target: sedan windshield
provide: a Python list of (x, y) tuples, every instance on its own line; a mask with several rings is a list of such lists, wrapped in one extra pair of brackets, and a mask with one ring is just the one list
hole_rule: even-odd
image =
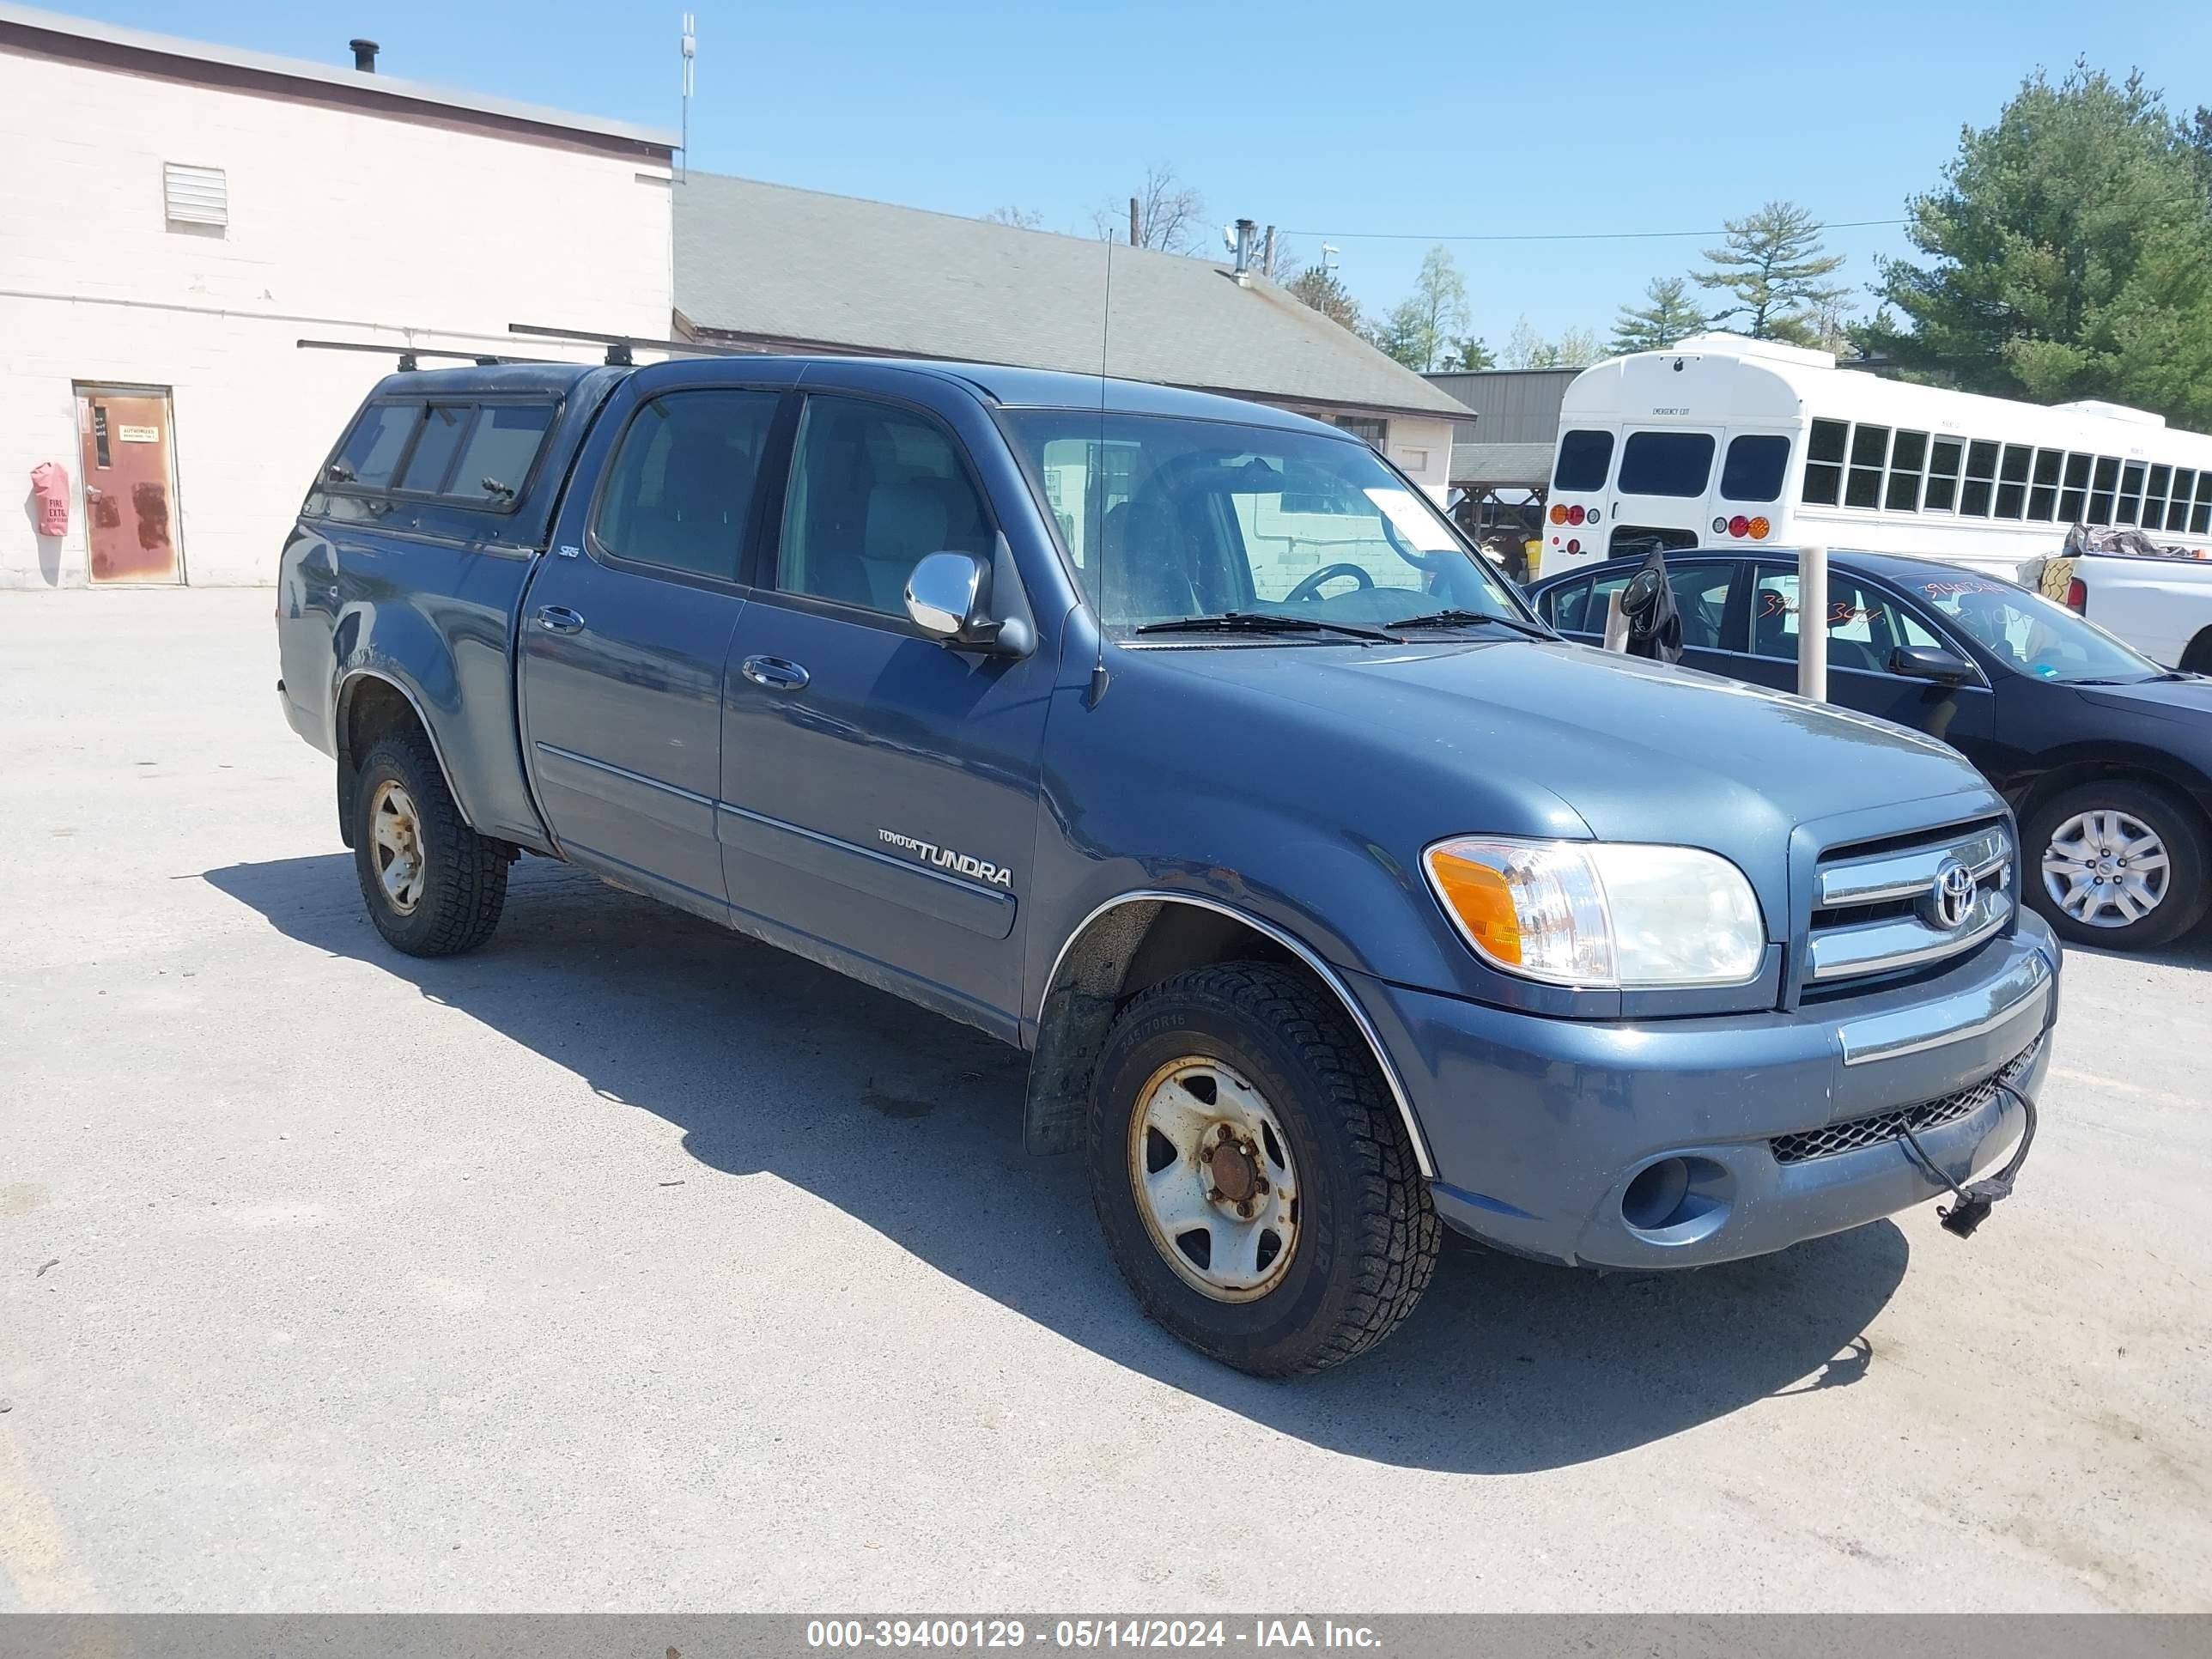
[[(1210, 630), (1223, 638), (1339, 642), (1393, 623), (1452, 628), (1479, 626), (1493, 618), (1527, 630), (1526, 615), (1439, 512), (1361, 443), (1257, 426), (1094, 411), (1049, 410), (1012, 412), (1006, 423), (1041, 481), (1088, 597), (1109, 630), (1121, 636), (1187, 619), (1239, 617), (1236, 629)], [(1351, 627), (1267, 629), (1268, 617)]]
[(1937, 575), (1913, 578), (1909, 591), (1929, 602), (1960, 631), (2015, 672), (2054, 682), (2135, 682), (2160, 677), (2165, 670), (2061, 605), (2009, 583), (1962, 574)]

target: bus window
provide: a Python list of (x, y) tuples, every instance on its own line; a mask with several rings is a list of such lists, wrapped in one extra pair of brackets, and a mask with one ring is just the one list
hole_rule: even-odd
[(2119, 461), (2114, 457), (2100, 456), (2095, 459), (2094, 492), (2090, 499), (2087, 523), (2105, 527), (2112, 524), (2116, 488), (2118, 477)]
[(2120, 526), (2133, 526), (2138, 523), (2145, 469), (2142, 462), (2130, 461), (2124, 467), (2117, 513), (2112, 522)]
[(1963, 461), (1964, 447), (1961, 440), (1937, 439), (1932, 444), (1929, 477), (1923, 501), (1923, 511), (1951, 512), (1956, 508), (1959, 477)]
[(1887, 459), (1890, 434), (1888, 427), (1859, 424), (1854, 429), (1851, 450), (1851, 464), (1847, 480), (1844, 506), (1858, 507), (1876, 507), (1880, 506), (1882, 470)]
[(1843, 462), (1845, 455), (1848, 431), (1847, 424), (1838, 421), (1815, 419), (1811, 422), (1805, 478), (1801, 494), (1805, 503), (1832, 506), (1838, 504), (1841, 495)]
[(1555, 491), (1594, 492), (1604, 489), (1612, 459), (1614, 434), (1606, 430), (1575, 429), (1561, 435), (1553, 483)]
[(1999, 447), (1995, 441), (1972, 441), (1968, 447), (1966, 473), (1966, 480), (1960, 497), (1960, 510), (1962, 515), (1986, 518), (1990, 515), (1996, 472)]
[(1728, 500), (1742, 502), (1766, 502), (1779, 498), (1789, 458), (1790, 441), (1784, 436), (1746, 434), (1730, 440), (1723, 469), (1720, 494)]
[(2024, 513), (2032, 452), (2028, 446), (2006, 445), (2003, 453), (1995, 516), (2003, 519), (2020, 520)]
[(2033, 489), (2031, 492), (2027, 515), (2030, 520), (2040, 522), (2051, 522), (2055, 515), (2058, 484), (2064, 459), (2063, 452), (2039, 448), (2035, 454), (2033, 467)]
[(2192, 492), (2197, 485), (2197, 472), (2188, 469), (2178, 469), (2174, 471), (2171, 501), (2166, 526), (2169, 531), (2187, 531)]
[(1625, 444), (1617, 488), (1623, 494), (1695, 498), (1705, 494), (1711, 476), (1715, 442), (1709, 434), (1671, 431), (1644, 431), (1630, 434)]
[(2212, 534), (2212, 468), (2199, 471), (2197, 499), (2190, 525), (2190, 532), (2193, 535)]
[(1914, 512), (1918, 510), (1922, 477), (1926, 455), (1928, 434), (1899, 429), (1893, 442), (1884, 506), (1889, 511)]
[(2171, 480), (2172, 468), (2166, 465), (2156, 465), (2150, 468), (2147, 477), (2142, 522), (2145, 528), (2154, 530), (2162, 527), (2166, 498)]
[(2068, 453), (2064, 474), (2064, 489), (2060, 500), (2058, 521), (2070, 525), (2084, 522), (2091, 466), (2094, 458), (2081, 453)]

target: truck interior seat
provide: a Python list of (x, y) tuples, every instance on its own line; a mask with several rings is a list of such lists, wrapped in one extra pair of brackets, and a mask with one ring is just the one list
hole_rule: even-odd
[(1100, 602), (1109, 618), (1115, 621), (1165, 619), (1194, 614), (1199, 607), (1195, 590), (1187, 570), (1170, 512), (1157, 503), (1133, 500), (1117, 504), (1103, 516), (1101, 539)]

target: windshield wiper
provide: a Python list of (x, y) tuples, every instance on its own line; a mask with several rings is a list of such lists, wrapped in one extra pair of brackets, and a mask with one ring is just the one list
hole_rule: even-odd
[(1455, 607), (1398, 619), (1389, 623), (1389, 628), (1442, 627), (1493, 623), (1511, 629), (1534, 638), (1552, 640), (1557, 637), (1551, 629), (1516, 617)]
[(1217, 615), (1198, 616), (1143, 624), (1132, 630), (1138, 635), (1174, 631), (1234, 632), (1325, 632), (1362, 640), (1402, 645), (1402, 637), (1382, 629), (1319, 618), (1229, 611)]

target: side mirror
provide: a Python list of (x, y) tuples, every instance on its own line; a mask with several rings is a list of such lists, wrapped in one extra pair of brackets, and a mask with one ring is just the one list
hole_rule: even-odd
[(1027, 623), (1020, 619), (997, 620), (990, 614), (990, 564), (975, 554), (948, 550), (928, 554), (916, 564), (905, 586), (904, 602), (908, 617), (924, 633), (951, 649), (1018, 656), (1026, 655), (1035, 644)]
[(1893, 648), (1887, 667), (1893, 675), (1954, 685), (1972, 679), (1975, 672), (1970, 665), (1953, 651), (1938, 647), (1901, 646)]

